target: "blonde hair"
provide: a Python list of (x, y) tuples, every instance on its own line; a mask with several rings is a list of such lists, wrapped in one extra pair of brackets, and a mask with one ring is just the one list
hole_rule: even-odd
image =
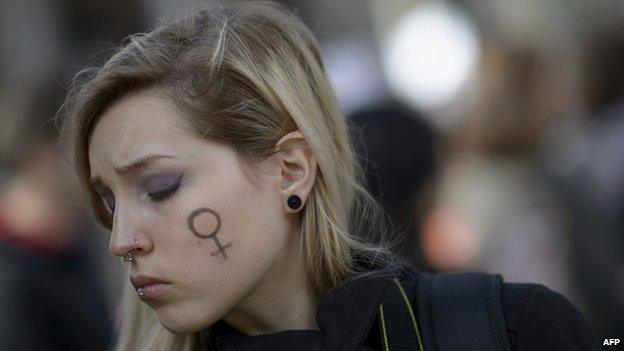
[[(74, 161), (80, 179), (87, 193), (95, 216), (105, 226), (111, 230), (111, 219), (101, 200), (89, 184), (88, 138), (98, 118), (111, 104), (126, 96), (156, 89), (167, 94), (188, 119), (195, 132), (202, 136), (227, 143), (250, 165), (272, 154), (279, 139), (287, 133), (298, 130), (303, 134), (318, 163), (317, 176), (301, 215), (302, 249), (310, 287), (316, 296), (321, 296), (344, 280), (365, 273), (362, 262), (389, 262), (387, 249), (378, 244), (369, 244), (360, 238), (375, 227), (372, 221), (380, 212), (375, 202), (360, 184), (360, 172), (350, 144), (346, 122), (340, 111), (323, 66), (320, 50), (314, 36), (300, 20), (277, 5), (256, 3), (197, 10), (192, 14), (162, 26), (146, 34), (131, 36), (128, 43), (120, 49), (100, 68), (85, 70), (77, 75), (65, 105), (66, 118), (64, 129), (74, 146)], [(197, 335), (173, 335), (160, 326), (152, 311), (138, 300), (135, 293), (126, 293), (126, 314), (117, 349), (196, 349)]]

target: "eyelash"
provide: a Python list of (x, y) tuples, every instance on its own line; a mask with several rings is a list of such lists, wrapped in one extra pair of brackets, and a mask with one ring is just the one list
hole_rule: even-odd
[(159, 202), (163, 201), (167, 199), (177, 192), (181, 184), (179, 180), (176, 183), (169, 187), (163, 190), (153, 193), (148, 193), (148, 195), (151, 201), (155, 202)]
[[(167, 199), (176, 193), (179, 188), (181, 184), (181, 180), (179, 178), (174, 184), (160, 191), (153, 193), (148, 193), (148, 196), (152, 202), (159, 202), (163, 201)], [(103, 197), (104, 202), (106, 207), (112, 216), (114, 214), (115, 210), (114, 199), (112, 207), (107, 200)]]

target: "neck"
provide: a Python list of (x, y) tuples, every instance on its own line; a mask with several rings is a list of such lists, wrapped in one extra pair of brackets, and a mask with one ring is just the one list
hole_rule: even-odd
[(318, 304), (309, 287), (302, 257), (299, 235), (292, 235), (297, 239), (292, 242), (286, 256), (278, 259), (262, 280), (262, 283), (235, 308), (224, 319), (228, 324), (244, 334), (252, 336), (274, 333), (286, 330), (318, 330), (315, 317)]

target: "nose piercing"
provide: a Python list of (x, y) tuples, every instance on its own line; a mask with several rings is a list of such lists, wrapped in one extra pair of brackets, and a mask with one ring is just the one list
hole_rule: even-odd
[(133, 262), (132, 251), (136, 250), (138, 247), (138, 240), (136, 239), (134, 239), (135, 244), (135, 248), (129, 250), (123, 258), (123, 262)]

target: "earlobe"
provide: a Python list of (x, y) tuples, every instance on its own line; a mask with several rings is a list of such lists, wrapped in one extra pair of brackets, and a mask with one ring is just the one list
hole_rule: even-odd
[(285, 211), (289, 213), (296, 213), (302, 209), (315, 181), (317, 164), (315, 156), (309, 147), (305, 138), (299, 131), (288, 134), (281, 138), (276, 146), (280, 160), (281, 174), (281, 190), (285, 205)]

